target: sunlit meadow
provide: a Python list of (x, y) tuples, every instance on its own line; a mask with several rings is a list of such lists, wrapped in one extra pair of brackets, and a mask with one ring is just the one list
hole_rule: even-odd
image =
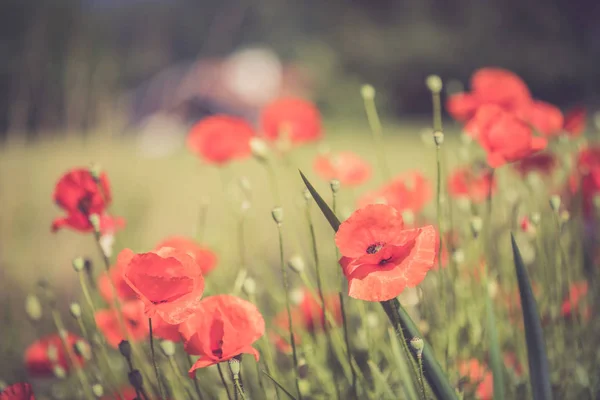
[[(431, 123), (388, 123), (379, 119), (376, 89), (368, 85), (356, 89), (356, 103), (364, 103), (364, 114), (351, 121), (329, 120), (308, 99), (282, 98), (263, 108), (258, 124), (223, 115), (207, 117), (191, 127), (181, 148), (166, 158), (149, 158), (140, 153), (134, 137), (114, 137), (100, 131), (88, 137), (5, 145), (0, 151), (0, 171), (3, 317), (0, 329), (0, 399), (460, 399), (594, 399), (598, 391), (598, 323), (595, 312), (597, 277), (596, 194), (600, 189), (600, 154), (584, 109), (561, 110), (538, 99), (516, 75), (502, 69), (484, 68), (474, 74), (467, 92), (443, 97), (441, 78), (432, 75), (422, 86), (432, 97)], [(442, 122), (442, 107), (454, 118)]]

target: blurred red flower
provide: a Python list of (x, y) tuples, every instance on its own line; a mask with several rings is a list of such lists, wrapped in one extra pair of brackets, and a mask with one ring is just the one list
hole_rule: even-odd
[(479, 108), (476, 114), (467, 125), (466, 129), (479, 143), (487, 153), (487, 160), (489, 165), (494, 168), (504, 165), (506, 163), (517, 161), (545, 148), (547, 143), (546, 138), (535, 137), (530, 129), (527, 125), (512, 114), (495, 105), (487, 105)]
[(572, 283), (569, 289), (568, 297), (564, 300), (561, 306), (561, 315), (564, 317), (573, 317), (573, 311), (579, 312), (580, 307), (581, 305), (581, 314), (585, 320), (589, 319), (590, 313), (590, 309), (588, 304), (582, 305), (589, 289), (589, 285), (587, 281), (582, 281), (578, 282)]
[(523, 159), (514, 164), (514, 168), (524, 177), (531, 172), (537, 172), (546, 175), (550, 175), (554, 170), (557, 164), (556, 157), (551, 153), (544, 152), (542, 153), (534, 154)]
[[(58, 366), (68, 372), (72, 366), (67, 353), (58, 334), (52, 334), (39, 339), (27, 347), (24, 358), (27, 371), (33, 377), (54, 377), (54, 366)], [(82, 338), (68, 331), (65, 341), (73, 353), (76, 361), (79, 365), (83, 365), (85, 360), (75, 350), (75, 344), (79, 341), (83, 341)]]
[(577, 171), (570, 177), (570, 189), (573, 194), (579, 189), (581, 190), (584, 214), (588, 216), (592, 214), (594, 209), (594, 197), (600, 193), (600, 147), (591, 147), (581, 150), (577, 158)]
[(478, 168), (474, 169), (470, 167), (463, 167), (455, 170), (449, 178), (448, 187), (448, 192), (451, 197), (465, 197), (469, 198), (471, 202), (476, 203), (484, 202), (487, 198), (491, 190), (493, 195), (496, 189), (496, 183), (490, 169), (486, 168)]
[(484, 400), (491, 400), (493, 397), (493, 375), (486, 366), (475, 359), (471, 359), (468, 361), (463, 361), (459, 363), (459, 374), (468, 381), (468, 386), (474, 389), (477, 399)]
[(436, 230), (431, 226), (415, 229), (404, 229), (404, 223), (400, 214), (395, 208), (381, 204), (369, 205), (354, 212), (347, 220), (342, 223), (334, 238), (342, 256), (339, 262), (348, 281), (349, 297), (369, 301), (382, 301), (389, 300), (397, 296), (407, 287), (414, 287), (424, 279), (428, 270), (432, 268), (436, 253), (435, 244)]
[(192, 374), (197, 369), (223, 362), (243, 354), (252, 354), (258, 362), (259, 352), (251, 346), (256, 341), (265, 333), (265, 323), (263, 317), (255, 305), (243, 299), (229, 295), (219, 295), (206, 298), (201, 302), (201, 306), (192, 317), (181, 324), (179, 329), (184, 339), (185, 349), (188, 354), (201, 356), (188, 372)]
[(217, 255), (211, 250), (202, 246), (191, 238), (180, 236), (173, 236), (165, 239), (155, 246), (155, 250), (158, 250), (163, 247), (170, 247), (187, 254), (191, 255), (199, 266), (204, 276), (214, 269), (217, 263)]
[(35, 398), (31, 384), (22, 382), (20, 383), (16, 383), (6, 387), (5, 389), (0, 392), (0, 400), (35, 400)]
[(582, 134), (585, 129), (586, 125), (587, 111), (584, 106), (577, 106), (567, 111), (564, 117), (564, 123), (563, 130), (570, 136), (578, 136)]
[(318, 155), (314, 162), (314, 169), (321, 178), (327, 181), (334, 179), (338, 179), (343, 186), (357, 186), (362, 184), (370, 178), (371, 174), (371, 166), (365, 161), (353, 152), (346, 151), (335, 154)]
[(170, 324), (179, 324), (192, 315), (199, 306), (204, 289), (204, 279), (200, 267), (192, 256), (172, 248), (164, 247), (156, 251), (140, 254), (136, 254), (128, 249), (122, 250), (117, 259), (117, 265), (124, 265), (123, 278), (131, 288), (144, 303), (146, 317), (151, 318), (158, 316)]
[(287, 97), (276, 100), (265, 107), (261, 113), (261, 124), (265, 137), (270, 140), (276, 140), (282, 135), (286, 135), (293, 144), (300, 144), (319, 140), (322, 136), (321, 117), (318, 109), (311, 102), (297, 98)]
[(545, 136), (554, 136), (559, 134), (563, 131), (564, 119), (562, 112), (555, 106), (545, 102), (539, 101), (534, 101), (526, 108), (524, 120), (533, 126), (537, 131)]
[(174, 342), (178, 342), (181, 341), (181, 336), (179, 332), (179, 324), (170, 324), (166, 322), (158, 316), (152, 318), (153, 332), (153, 336), (156, 337)]
[(205, 160), (206, 162), (221, 165), (233, 160), (246, 158), (251, 155), (250, 140), (254, 135), (254, 130), (246, 121), (240, 118), (228, 116), (214, 115), (203, 119), (192, 127), (187, 139), (187, 145), (190, 150)]
[(370, 204), (385, 204), (394, 207), (400, 212), (411, 211), (414, 215), (418, 214), (427, 203), (431, 200), (433, 192), (429, 181), (418, 171), (409, 171), (397, 177), (377, 190), (368, 193), (361, 197), (358, 202), (359, 207), (364, 207)]
[(524, 372), (523, 368), (514, 352), (505, 352), (503, 358), (505, 366), (510, 370), (518, 377), (522, 376)]
[(119, 321), (119, 312), (115, 309), (98, 310), (94, 316), (97, 327), (102, 333), (106, 339), (107, 343), (116, 349), (121, 341), (127, 339), (133, 341), (141, 341), (147, 337), (149, 332), (148, 321), (144, 314), (144, 304), (139, 300), (131, 300), (121, 304), (121, 311), (124, 325), (127, 333), (124, 332)]
[(124, 264), (116, 264), (108, 272), (104, 272), (99, 275), (97, 282), (99, 292), (107, 303), (112, 304), (114, 296), (113, 288), (111, 286), (111, 279), (114, 286), (117, 296), (120, 301), (132, 300), (137, 298), (136, 292), (130, 287), (124, 279), (123, 274), (125, 266)]

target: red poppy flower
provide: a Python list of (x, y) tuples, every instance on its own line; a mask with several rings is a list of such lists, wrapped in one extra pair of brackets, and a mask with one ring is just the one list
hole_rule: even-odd
[(205, 118), (192, 127), (187, 139), (187, 145), (190, 150), (201, 157), (207, 162), (221, 165), (233, 160), (246, 158), (251, 155), (250, 140), (254, 135), (254, 130), (245, 120), (235, 117), (218, 115)]
[(560, 134), (563, 131), (564, 119), (562, 112), (555, 106), (545, 102), (539, 101), (534, 101), (526, 110), (526, 115), (524, 119), (530, 123), (536, 130), (545, 136), (552, 136)]
[(5, 388), (0, 394), (0, 400), (35, 400), (35, 398), (32, 387), (29, 383), (15, 383)]
[(152, 319), (153, 331), (153, 336), (156, 337), (174, 342), (178, 342), (181, 340), (181, 336), (179, 332), (179, 325), (170, 324), (165, 321), (158, 316)]
[(360, 208), (370, 204), (385, 204), (393, 207), (401, 212), (410, 211), (417, 215), (427, 203), (431, 200), (433, 191), (432, 191), (430, 182), (418, 171), (410, 171), (397, 177), (382, 187), (361, 197), (358, 202)]
[(105, 337), (108, 344), (116, 349), (121, 341), (127, 339), (134, 341), (140, 341), (146, 338), (149, 332), (148, 321), (144, 314), (144, 304), (138, 300), (132, 300), (121, 304), (121, 310), (123, 321), (127, 333), (124, 332), (119, 321), (119, 315), (117, 309), (109, 309), (97, 311), (94, 316), (96, 324), (99, 329)]
[(258, 362), (259, 356), (258, 351), (252, 347), (253, 343), (263, 335), (265, 330), (265, 322), (258, 309), (252, 303), (231, 295), (219, 295), (208, 297), (201, 302), (201, 306), (194, 315), (180, 325), (180, 333), (183, 335), (186, 353), (201, 356), (188, 372), (192, 374), (197, 369), (222, 362), (245, 353), (253, 355)]
[(137, 299), (136, 292), (131, 288), (123, 278), (123, 274), (125, 266), (124, 264), (117, 264), (112, 267), (108, 273), (104, 272), (99, 276), (97, 281), (99, 292), (106, 302), (110, 304), (113, 302), (114, 294), (110, 280), (112, 280), (118, 299), (122, 301)]
[[(68, 372), (71, 367), (71, 364), (67, 353), (58, 334), (53, 334), (41, 338), (27, 347), (25, 354), (25, 363), (28, 373), (34, 377), (54, 377), (54, 367), (59, 366)], [(75, 351), (75, 344), (79, 341), (83, 341), (83, 339), (71, 333), (67, 333), (66, 342), (72, 351), (78, 364), (83, 366), (84, 358)]]
[(539, 153), (526, 157), (514, 164), (515, 169), (524, 177), (531, 172), (537, 172), (546, 175), (550, 175), (553, 171), (557, 164), (556, 157), (551, 153)]
[(577, 107), (573, 108), (566, 113), (564, 117), (564, 124), (563, 129), (570, 136), (578, 136), (582, 134), (585, 129), (586, 125), (587, 112), (586, 108), (582, 106)]
[[(571, 317), (573, 314), (573, 310), (579, 310), (580, 304), (584, 302), (585, 296), (587, 296), (589, 288), (588, 282), (584, 281), (580, 281), (572, 284), (569, 289), (569, 293), (567, 297), (562, 304), (561, 309), (561, 315), (564, 317)], [(584, 317), (589, 317), (589, 309), (586, 305), (583, 309), (582, 313)]]
[(261, 124), (265, 137), (270, 140), (275, 140), (279, 138), (281, 134), (286, 134), (292, 143), (299, 144), (315, 141), (320, 139), (322, 135), (321, 122), (321, 117), (318, 109), (310, 102), (302, 99), (294, 98), (281, 98), (271, 103), (264, 108), (261, 113)]
[(521, 230), (526, 233), (535, 232), (535, 227), (531, 222), (527, 216), (526, 216), (521, 219), (520, 226)]
[(545, 138), (537, 137), (533, 136), (531, 129), (523, 122), (514, 115), (505, 111), (500, 107), (492, 105), (487, 105), (479, 108), (475, 116), (468, 124), (466, 129), (480, 144), (487, 153), (487, 160), (489, 165), (494, 168), (509, 162), (517, 161), (545, 148), (547, 143)]
[(469, 198), (471, 202), (476, 203), (484, 202), (487, 198), (491, 190), (493, 195), (496, 189), (496, 183), (491, 172), (488, 168), (480, 168), (474, 169), (467, 167), (463, 167), (455, 170), (449, 178), (448, 189), (449, 195), (453, 197), (465, 197)]
[(377, 204), (367, 206), (354, 212), (340, 227), (334, 239), (343, 257), (339, 261), (348, 280), (350, 297), (368, 301), (382, 301), (389, 300), (397, 296), (407, 287), (413, 287), (419, 284), (432, 267), (436, 252), (435, 245), (435, 229), (431, 226), (406, 230), (400, 213), (394, 208), (386, 205)]
[(172, 236), (160, 242), (154, 249), (158, 250), (163, 247), (170, 247), (192, 256), (200, 267), (203, 274), (205, 275), (215, 268), (217, 261), (217, 255), (211, 250), (202, 246), (192, 239), (180, 236)]
[(574, 194), (580, 188), (582, 196), (584, 214), (588, 216), (592, 214), (594, 209), (594, 197), (600, 193), (600, 147), (592, 147), (582, 150), (579, 154), (577, 161), (577, 172), (572, 175), (570, 179), (570, 189)]
[(353, 152), (341, 152), (336, 154), (320, 155), (316, 157), (314, 164), (314, 169), (321, 178), (328, 181), (335, 179), (339, 180), (342, 185), (349, 186), (357, 186), (367, 181), (371, 175), (371, 168), (369, 164)]
[(487, 372), (484, 377), (482, 381), (477, 385), (476, 391), (476, 395), (478, 400), (493, 400), (493, 375), (491, 372)]
[(123, 278), (131, 288), (144, 303), (146, 316), (150, 318), (158, 316), (170, 324), (179, 324), (192, 315), (199, 306), (204, 287), (204, 279), (200, 267), (192, 256), (172, 248), (164, 247), (156, 251), (140, 254), (136, 254), (128, 249), (122, 250), (117, 259), (117, 264), (124, 264)]

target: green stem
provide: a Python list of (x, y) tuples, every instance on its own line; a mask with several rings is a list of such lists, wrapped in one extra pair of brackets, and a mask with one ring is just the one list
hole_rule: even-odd
[[(203, 396), (200, 389), (199, 383), (196, 372), (194, 370), (193, 379), (194, 385), (196, 393), (197, 394), (199, 399), (203, 400)], [(194, 363), (191, 357), (192, 356), (188, 354), (186, 358), (187, 358), (190, 369), (191, 369)]]
[(153, 366), (158, 387), (160, 399), (165, 399), (163, 394), (161, 381), (158, 366), (156, 360), (154, 346), (153, 334), (152, 319), (148, 318), (149, 333), (150, 341), (151, 354)]
[(222, 371), (220, 363), (216, 363), (217, 367), (220, 378), (225, 389), (229, 400), (232, 400), (231, 394), (230, 393), (229, 388), (225, 379), (225, 377)]
[(340, 307), (341, 311), (344, 333), (344, 339), (346, 343), (348, 362), (351, 368), (352, 380), (351, 386), (354, 399), (358, 399), (357, 386), (357, 375), (352, 362), (352, 354), (347, 322), (344, 303), (343, 293), (339, 292)]
[(391, 177), (390, 171), (385, 154), (383, 142), (383, 135), (382, 128), (374, 98), (370, 96), (363, 96), (365, 109), (368, 121), (377, 152), (377, 160), (381, 169), (384, 181), (388, 181)]
[(418, 355), (417, 357), (419, 370), (419, 382), (423, 399), (426, 400), (427, 398), (425, 385), (424, 380), (423, 368), (422, 355)]
[[(186, 394), (189, 399), (194, 400), (193, 396), (188, 387), (188, 386), (182, 377), (183, 373), (182, 372), (177, 364), (176, 360), (172, 356), (168, 356), (168, 361), (172, 372), (175, 376), (179, 386), (184, 388)], [(197, 392), (199, 395), (199, 399), (202, 400), (202, 395)]]

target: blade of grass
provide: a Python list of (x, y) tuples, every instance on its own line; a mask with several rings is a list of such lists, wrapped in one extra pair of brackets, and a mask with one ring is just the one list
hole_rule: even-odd
[(535, 298), (531, 286), (527, 272), (518, 247), (512, 232), (511, 235), (511, 242), (518, 283), (522, 306), (522, 312), (525, 330), (525, 334), (527, 346), (529, 369), (531, 386), (534, 400), (541, 400), (552, 399), (552, 394), (548, 362), (540, 319)]
[(278, 382), (268, 373), (264, 370), (262, 370), (262, 373), (266, 375), (270, 380), (292, 400), (296, 400), (296, 398)]
[(378, 387), (383, 388), (383, 393), (376, 393), (376, 396), (382, 396), (375, 398), (392, 399), (397, 399), (398, 397), (393, 392), (388, 384), (388, 380), (383, 374), (378, 367), (373, 361), (369, 360), (367, 363), (371, 370), (373, 376), (378, 383)]

